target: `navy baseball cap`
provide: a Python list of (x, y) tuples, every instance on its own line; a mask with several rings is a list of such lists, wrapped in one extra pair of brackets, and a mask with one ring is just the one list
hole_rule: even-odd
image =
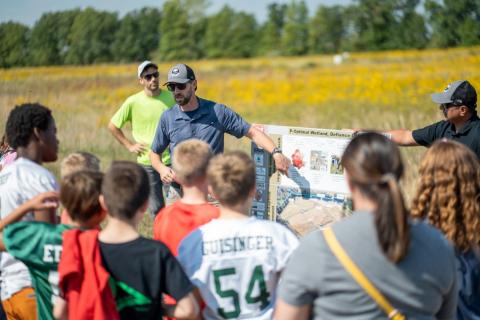
[(196, 79), (193, 71), (188, 65), (182, 64), (177, 64), (170, 69), (168, 73), (167, 81), (164, 85), (168, 84), (169, 83), (186, 83)]
[(434, 93), (430, 96), (434, 102), (440, 104), (448, 104), (450, 103), (459, 106), (464, 105), (470, 108), (476, 108), (477, 96), (475, 88), (466, 80), (458, 80), (449, 84), (445, 90), (441, 93)]

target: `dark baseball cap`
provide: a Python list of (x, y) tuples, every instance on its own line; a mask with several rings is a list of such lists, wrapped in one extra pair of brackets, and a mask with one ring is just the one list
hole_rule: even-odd
[(164, 85), (168, 84), (169, 83), (186, 83), (196, 79), (193, 70), (188, 66), (184, 64), (177, 64), (170, 69), (168, 73), (167, 81)]
[(441, 93), (434, 93), (431, 95), (432, 99), (435, 103), (442, 104), (446, 104), (451, 103), (458, 106), (464, 105), (470, 108), (476, 108), (477, 96), (475, 88), (466, 80), (458, 80), (449, 84), (445, 90)]

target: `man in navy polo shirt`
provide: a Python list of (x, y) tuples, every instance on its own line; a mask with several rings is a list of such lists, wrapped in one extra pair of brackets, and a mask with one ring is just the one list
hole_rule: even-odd
[(431, 95), (433, 102), (438, 103), (446, 119), (423, 128), (411, 131), (403, 129), (387, 131), (391, 136), (393, 141), (402, 146), (415, 146), (420, 145), (428, 147), (437, 139), (445, 138), (457, 141), (469, 147), (480, 159), (480, 122), (476, 112), (477, 96), (475, 88), (467, 80), (458, 80), (449, 84), (445, 90), (441, 93), (435, 93)]
[(242, 117), (229, 108), (222, 104), (196, 97), (197, 82), (193, 70), (185, 64), (178, 64), (171, 68), (168, 74), (167, 87), (173, 94), (177, 104), (162, 114), (157, 129), (152, 145), (152, 151), (150, 155), (152, 165), (159, 173), (164, 183), (172, 183), (174, 179), (174, 173), (172, 169), (162, 163), (160, 155), (168, 146), (172, 155), (175, 147), (181, 142), (188, 139), (195, 138), (208, 142), (215, 154), (222, 153), (224, 149), (224, 132), (239, 138), (246, 136), (263, 149), (272, 154), (277, 170), (286, 175), (290, 162), (275, 145), (273, 141), (265, 134), (245, 121)]

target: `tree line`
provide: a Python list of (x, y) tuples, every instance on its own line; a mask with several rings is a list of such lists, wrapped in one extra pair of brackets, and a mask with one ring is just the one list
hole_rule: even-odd
[(268, 17), (264, 23), (259, 23), (252, 14), (237, 11), (226, 5), (217, 13), (207, 16), (205, 12), (209, 0), (167, 0), (161, 8), (145, 8), (130, 12), (121, 18), (115, 13), (88, 8), (46, 13), (30, 28), (17, 22), (0, 23), (0, 67), (58, 65), (68, 64), (79, 65), (109, 62), (133, 62), (150, 58), (163, 61), (220, 58), (246, 58), (256, 56), (296, 56), (300, 55), (334, 53), (345, 51), (370, 51), (415, 48), (468, 46), (480, 44), (480, 0), (356, 0), (350, 5), (319, 6), (310, 14), (304, 0), (293, 0), (288, 4), (268, 3)]

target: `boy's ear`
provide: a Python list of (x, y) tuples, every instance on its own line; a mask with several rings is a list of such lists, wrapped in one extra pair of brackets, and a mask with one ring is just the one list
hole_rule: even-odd
[(37, 139), (35, 140), (40, 140), (41, 138), (41, 134), (42, 136), (41, 130), (36, 127), (33, 128), (33, 131), (32, 135)]
[(106, 205), (105, 200), (103, 195), (100, 195), (99, 198), (99, 202), (103, 211), (106, 213), (108, 212), (107, 206)]

